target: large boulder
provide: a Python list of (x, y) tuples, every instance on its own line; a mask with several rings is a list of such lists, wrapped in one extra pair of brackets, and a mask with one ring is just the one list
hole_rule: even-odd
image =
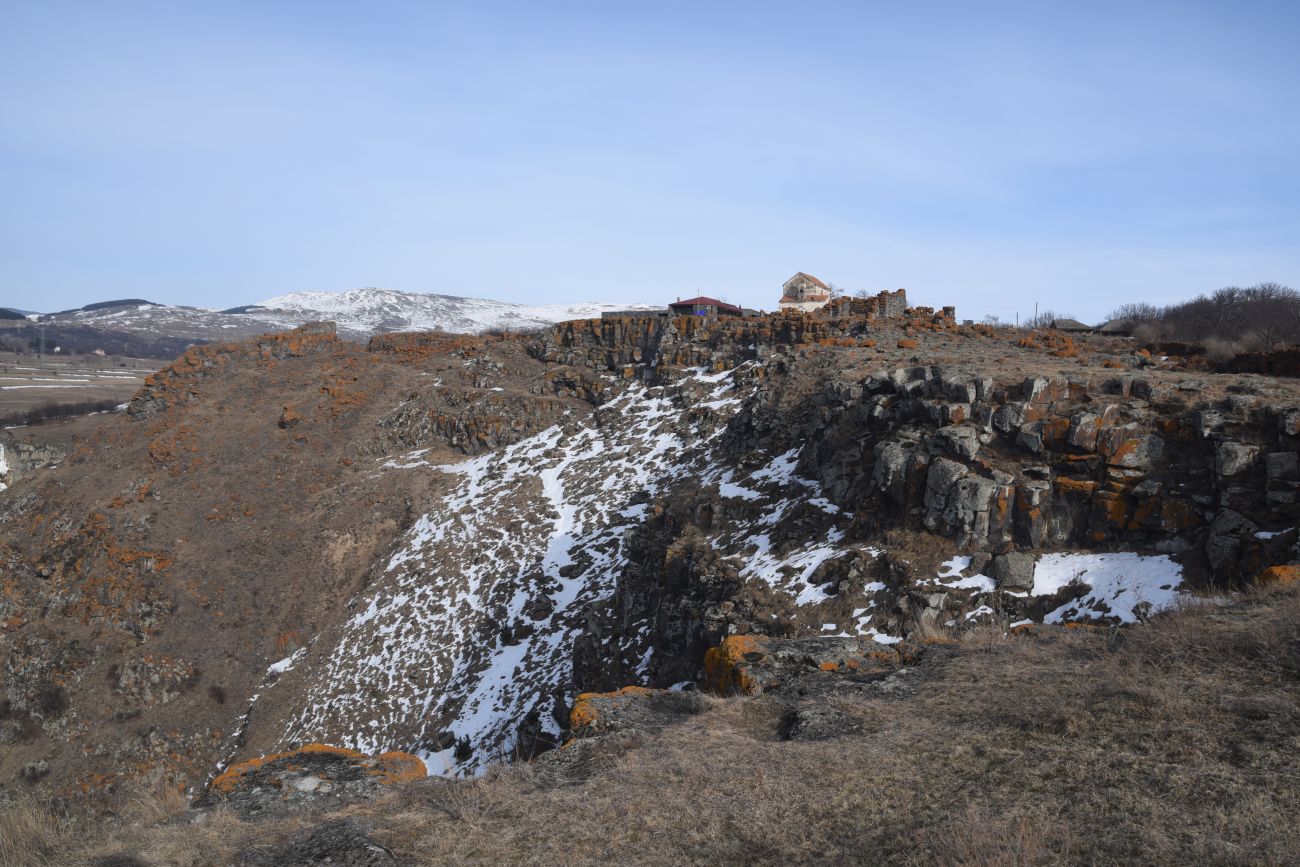
[(809, 703), (797, 707), (789, 711), (783, 716), (778, 731), (779, 736), (785, 740), (827, 740), (862, 730), (862, 724), (860, 720), (828, 704), (816, 703)]
[(661, 728), (686, 716), (698, 713), (704, 708), (704, 701), (698, 693), (645, 688), (638, 686), (628, 686), (612, 692), (602, 693), (582, 693), (576, 699), (570, 713), (570, 733), (576, 738), (585, 738), (614, 733), (630, 733)]
[(1036, 556), (1030, 552), (1014, 551), (993, 557), (991, 569), (992, 575), (1000, 589), (1016, 592), (1030, 592), (1033, 588)]
[(1105, 427), (1112, 424), (1118, 415), (1118, 411), (1114, 405), (1108, 405), (1100, 411), (1082, 411), (1071, 416), (1068, 437), (1069, 445), (1086, 452), (1095, 451), (1100, 431)]
[(705, 654), (703, 688), (719, 695), (753, 695), (768, 694), (797, 699), (832, 691), (846, 680), (863, 681), (884, 675), (917, 658), (922, 648), (912, 645), (879, 643), (869, 638), (849, 637), (826, 637), (783, 639), (754, 635), (730, 636)]
[(946, 450), (954, 456), (966, 459), (974, 458), (980, 448), (980, 443), (977, 429), (971, 425), (963, 424), (955, 424), (941, 428), (936, 432), (936, 436), (943, 444)]
[(1104, 428), (1098, 438), (1098, 450), (1106, 459), (1108, 464), (1112, 466), (1140, 469), (1148, 469), (1163, 455), (1164, 441), (1158, 436), (1144, 432), (1134, 425)]
[(950, 459), (939, 457), (932, 462), (927, 473), (924, 500), (924, 522), (927, 528), (933, 530), (939, 529), (944, 520), (950, 499), (958, 481), (968, 475), (969, 471), (966, 466)]
[(879, 443), (875, 448), (875, 464), (873, 474), (873, 485), (895, 502), (902, 502), (905, 498), (905, 487), (908, 466), (913, 450), (903, 443), (893, 441)]
[(1257, 532), (1259, 526), (1234, 510), (1224, 509), (1217, 514), (1212, 522), (1206, 541), (1206, 553), (1212, 568), (1217, 572), (1235, 564), (1242, 548), (1243, 539)]

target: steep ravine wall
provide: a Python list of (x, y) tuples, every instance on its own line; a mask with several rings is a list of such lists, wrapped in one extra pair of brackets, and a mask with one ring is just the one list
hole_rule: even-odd
[[(793, 477), (809, 480), (840, 513), (854, 515), (845, 540), (808, 580), (840, 599), (801, 619), (785, 597), (738, 575), (747, 551), (728, 544), (728, 527), (750, 505), (708, 479), (683, 480), (653, 504), (651, 516), (630, 538), (631, 559), (614, 593), (576, 649), (578, 688), (604, 692), (635, 681), (662, 687), (697, 677), (702, 650), (733, 634), (814, 635), (824, 623), (844, 630), (846, 614), (872, 608), (874, 629), (901, 636), (927, 615), (959, 618), (978, 606), (989, 606), (1010, 619), (1041, 618), (1049, 606), (1026, 595), (1033, 586), (1033, 562), (1046, 551), (1127, 552), (1172, 555), (1192, 585), (1223, 590), (1242, 586), (1271, 566), (1295, 559), (1300, 408), (1273, 405), (1246, 382), (1216, 401), (1139, 376), (1073, 380), (1037, 377), (1011, 382), (953, 368), (917, 366), (882, 371), (856, 380), (832, 379), (793, 403), (781, 401), (782, 377), (770, 374), (727, 426), (721, 440), (721, 460), (741, 472), (784, 454), (798, 455)], [(988, 594), (932, 587), (938, 560), (964, 554), (991, 580)], [(772, 546), (805, 542), (819, 531), (788, 510), (772, 525)], [(608, 652), (630, 624), (654, 624), (629, 653)], [(636, 660), (653, 655), (650, 678), (634, 679)], [(788, 366), (792, 359), (776, 357), (768, 367)]]

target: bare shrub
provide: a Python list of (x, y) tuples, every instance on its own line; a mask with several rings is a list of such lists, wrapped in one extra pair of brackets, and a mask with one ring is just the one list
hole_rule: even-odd
[(1162, 322), (1155, 321), (1151, 322), (1144, 322), (1135, 327), (1133, 334), (1135, 341), (1142, 343), (1155, 343), (1169, 337), (1169, 330)]
[(1021, 327), (1027, 330), (1042, 329), (1049, 328), (1054, 320), (1063, 319), (1076, 319), (1072, 314), (1058, 312), (1050, 310), (1043, 310), (1038, 315), (1028, 318), (1021, 322)]
[(1217, 337), (1210, 337), (1205, 342), (1206, 357), (1210, 360), (1216, 362), (1223, 362), (1228, 361), (1240, 354), (1242, 347), (1240, 342)]

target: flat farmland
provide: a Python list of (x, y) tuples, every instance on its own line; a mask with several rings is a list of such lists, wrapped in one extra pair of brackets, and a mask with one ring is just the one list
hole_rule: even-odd
[(2, 353), (0, 357), (0, 419), (13, 420), (25, 414), (53, 405), (71, 405), (94, 401), (127, 402), (140, 386), (145, 377), (163, 363), (155, 359), (139, 359), (120, 357), (96, 357), (48, 355), (43, 357)]

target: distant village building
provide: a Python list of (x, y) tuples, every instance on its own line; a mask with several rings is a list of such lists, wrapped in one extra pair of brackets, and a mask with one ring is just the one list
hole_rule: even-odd
[(1070, 333), (1089, 333), (1093, 331), (1093, 327), (1085, 324), (1077, 320), (1065, 318), (1051, 319), (1048, 328), (1055, 330)]
[(782, 311), (788, 310), (806, 312), (812, 312), (826, 305), (832, 298), (831, 288), (818, 278), (803, 272), (798, 272), (785, 282), (779, 306)]
[(1130, 319), (1121, 318), (1109, 320), (1098, 328), (1099, 333), (1109, 336), (1131, 336), (1135, 326), (1135, 322)]
[(674, 315), (691, 315), (711, 317), (728, 316), (743, 316), (747, 314), (741, 307), (716, 299), (705, 296), (699, 296), (684, 300), (680, 299), (669, 306)]

